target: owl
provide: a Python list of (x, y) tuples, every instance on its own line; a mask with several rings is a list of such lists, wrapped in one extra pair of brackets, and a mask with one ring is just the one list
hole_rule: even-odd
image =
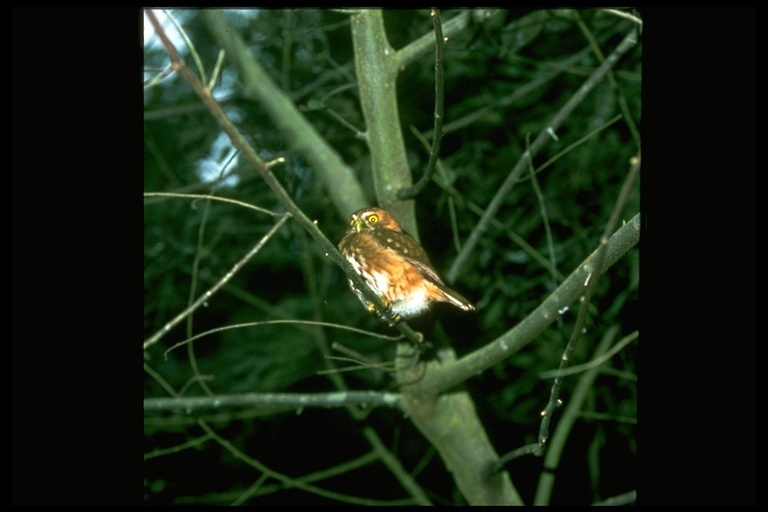
[[(387, 211), (373, 207), (357, 210), (350, 217), (348, 230), (339, 243), (339, 250), (371, 288), (399, 318), (412, 318), (424, 313), (433, 302), (447, 302), (467, 312), (476, 308), (464, 297), (444, 284), (431, 264), (425, 251), (417, 242), (403, 231), (395, 218)], [(375, 311), (374, 307), (354, 285), (350, 279), (350, 286), (367, 309)]]

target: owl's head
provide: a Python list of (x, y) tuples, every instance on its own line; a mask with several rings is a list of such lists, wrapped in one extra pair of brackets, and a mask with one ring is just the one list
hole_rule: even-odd
[(397, 231), (402, 231), (396, 219), (388, 212), (379, 208), (370, 207), (355, 211), (350, 217), (349, 224), (349, 229), (359, 232), (381, 228)]

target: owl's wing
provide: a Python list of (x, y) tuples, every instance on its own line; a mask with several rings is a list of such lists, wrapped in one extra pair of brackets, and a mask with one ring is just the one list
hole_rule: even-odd
[(414, 258), (405, 257), (405, 259), (420, 271), (423, 276), (428, 279), (439, 285), (443, 285), (442, 280), (428, 262), (421, 261)]
[(476, 308), (463, 296), (445, 285), (435, 271), (430, 265), (426, 265), (422, 262), (412, 259), (407, 258), (421, 273), (425, 278), (433, 282), (436, 287), (441, 290), (444, 296), (445, 300), (466, 311), (471, 311)]
[(380, 229), (372, 232), (372, 235), (382, 247), (394, 252), (406, 262), (413, 266), (427, 279), (439, 285), (443, 285), (442, 281), (435, 270), (432, 266), (425, 251), (415, 240), (405, 233), (387, 229)]
[(419, 272), (423, 278), (433, 283), (435, 287), (441, 291), (445, 300), (466, 311), (474, 310), (475, 308), (467, 299), (445, 285), (431, 264), (427, 255), (423, 248), (407, 234), (386, 229), (372, 231), (372, 239), (381, 247), (396, 254), (405, 264), (409, 264)]

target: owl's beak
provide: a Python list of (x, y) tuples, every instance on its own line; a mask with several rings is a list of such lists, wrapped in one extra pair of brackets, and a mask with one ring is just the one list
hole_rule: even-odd
[(361, 218), (359, 218), (355, 220), (353, 227), (356, 232), (359, 233), (362, 231), (363, 223)]

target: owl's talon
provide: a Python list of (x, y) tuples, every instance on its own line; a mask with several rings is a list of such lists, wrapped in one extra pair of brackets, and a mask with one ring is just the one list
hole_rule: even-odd
[(380, 317), (384, 320), (387, 321), (390, 327), (393, 327), (402, 320), (402, 318), (399, 314), (395, 314), (393, 318), (388, 318), (388, 314), (385, 314)]
[(392, 306), (388, 304), (386, 309), (384, 313), (385, 319), (389, 322), (390, 326), (393, 326), (401, 321), (402, 319), (401, 315), (397, 313), (393, 313)]
[(384, 310), (380, 312), (374, 304), (369, 302), (367, 306), (368, 311), (374, 314), (378, 318), (383, 321), (388, 322), (390, 326), (394, 326), (395, 324), (400, 322), (402, 319), (401, 315), (396, 313), (392, 316), (392, 306), (387, 300), (383, 300), (386, 306)]
[(388, 322), (390, 327), (394, 327), (396, 323), (399, 323), (402, 319), (401, 315), (396, 313), (393, 314), (392, 307), (389, 305), (387, 305), (386, 309), (381, 313), (376, 312), (379, 318), (384, 321)]

